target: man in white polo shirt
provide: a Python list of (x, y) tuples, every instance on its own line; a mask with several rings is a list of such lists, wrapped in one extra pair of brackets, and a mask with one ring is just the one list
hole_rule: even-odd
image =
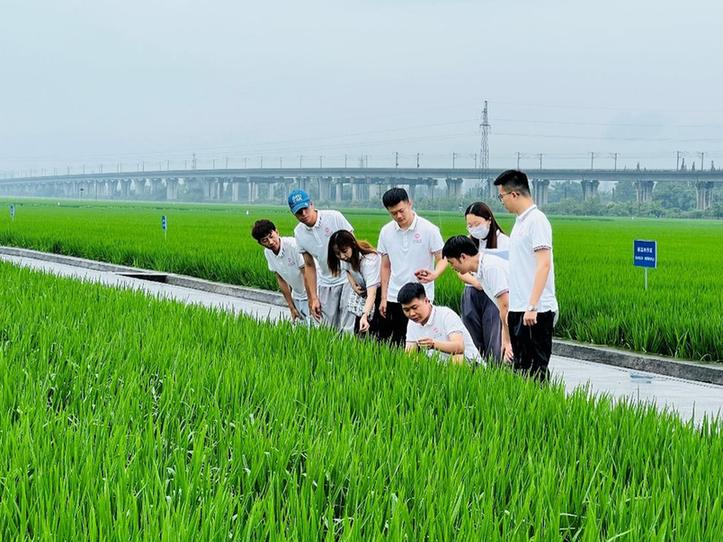
[[(299, 222), (294, 231), (297, 246), (304, 258), (304, 273), (308, 299), (309, 313), (316, 321), (340, 330), (353, 333), (355, 321), (355, 316), (347, 308), (351, 287), (345, 275), (333, 276), (328, 266), (328, 242), (332, 234), (339, 230), (353, 231), (353, 227), (340, 212), (333, 210), (316, 210), (307, 192), (300, 190), (294, 190), (289, 194), (288, 201), (291, 212), (295, 215)], [(317, 264), (319, 268), (317, 286)]]
[(510, 309), (508, 315), (508, 322), (516, 370), (529, 374), (542, 382), (549, 378), (548, 366), (552, 348), (552, 334), (558, 308), (555, 290), (551, 226), (546, 216), (535, 205), (530, 193), (528, 179), (525, 173), (515, 170), (508, 170), (499, 175), (494, 183), (498, 188), (498, 198), (507, 210), (517, 215), (510, 237), (509, 261), (510, 271)]
[(414, 212), (412, 202), (403, 188), (392, 188), (383, 195), (382, 201), (393, 220), (382, 228), (376, 250), (382, 255), (381, 276), (381, 301), (379, 309), (382, 317), (380, 337), (400, 346), (404, 344), (407, 323), (407, 319), (397, 299), (397, 294), (406, 283), (419, 282), (423, 284), (429, 301), (434, 301), (434, 281), (446, 268), (447, 264), (441, 254), (443, 243), (439, 228)]
[(436, 355), (442, 360), (457, 363), (469, 362), (475, 364), (483, 363), (482, 359), (461, 319), (452, 309), (442, 306), (434, 306), (427, 297), (424, 286), (416, 281), (404, 285), (398, 293), (397, 298), (409, 320), (406, 335), (406, 351), (425, 350), (430, 357)]
[(252, 236), (263, 248), (269, 271), (275, 274), (279, 287), (290, 310), (292, 321), (308, 321), (308, 301), (304, 279), (304, 259), (297, 247), (295, 237), (281, 237), (275, 225), (270, 220), (257, 220), (252, 229)]
[(487, 335), (497, 342), (493, 345), (476, 345), (482, 355), (491, 357), (496, 363), (503, 359), (510, 364), (513, 360), (513, 353), (510, 341), (507, 319), (509, 303), (509, 265), (508, 261), (484, 249), (478, 249), (470, 237), (459, 235), (450, 238), (446, 241), (441, 254), (455, 270), (462, 275), (471, 273), (475, 275), (488, 298), (493, 301), (498, 310), (491, 315), (495, 318), (484, 318), (482, 322)]

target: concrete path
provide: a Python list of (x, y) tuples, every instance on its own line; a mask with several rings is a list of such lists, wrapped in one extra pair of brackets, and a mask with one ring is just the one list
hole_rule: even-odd
[[(553, 356), (550, 364), (553, 377), (562, 379), (568, 393), (580, 386), (587, 386), (595, 394), (607, 394), (617, 399), (625, 398), (655, 404), (657, 408), (675, 411), (685, 421), (692, 419), (699, 425), (705, 417), (723, 417), (723, 386), (714, 385), (558, 356)], [(173, 299), (184, 303), (219, 308), (237, 313), (245, 313), (260, 319), (278, 320), (288, 318), (288, 311), (282, 307), (242, 299), (232, 296), (219, 294), (147, 280), (126, 277), (114, 272), (92, 270), (82, 267), (17, 256), (0, 255), (0, 259), (20, 266), (27, 267), (51, 274), (95, 282), (111, 286), (140, 290), (160, 298)]]

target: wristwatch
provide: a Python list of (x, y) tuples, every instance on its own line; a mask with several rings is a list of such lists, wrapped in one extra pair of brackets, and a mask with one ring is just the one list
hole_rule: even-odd
[(531, 304), (526, 307), (526, 311), (529, 312), (537, 312), (537, 306)]

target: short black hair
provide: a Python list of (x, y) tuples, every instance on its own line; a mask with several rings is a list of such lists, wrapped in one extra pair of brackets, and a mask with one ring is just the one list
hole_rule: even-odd
[(410, 303), (416, 299), (426, 299), (426, 292), (424, 287), (421, 283), (415, 282), (411, 282), (404, 285), (397, 294), (397, 302), (403, 305)]
[(502, 186), (513, 192), (518, 192), (525, 195), (530, 195), (529, 181), (527, 176), (524, 172), (517, 170), (511, 169), (503, 172), (495, 179), (494, 184), (496, 186)]
[(442, 258), (454, 258), (458, 259), (463, 254), (470, 256), (474, 256), (478, 254), (478, 249), (473, 240), (466, 236), (458, 235), (449, 238), (445, 243), (442, 250)]
[(254, 239), (259, 242), (271, 233), (276, 230), (276, 226), (269, 220), (263, 219), (255, 222), (253, 226), (251, 234)]
[(395, 187), (388, 190), (383, 194), (382, 199), (383, 204), (386, 209), (393, 207), (401, 202), (408, 202), (409, 198), (406, 190), (399, 187)]

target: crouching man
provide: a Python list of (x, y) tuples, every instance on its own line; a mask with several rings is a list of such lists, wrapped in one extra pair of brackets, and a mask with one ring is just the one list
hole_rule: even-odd
[(442, 360), (460, 364), (464, 361), (475, 364), (483, 363), (482, 359), (460, 317), (448, 307), (440, 306), (434, 306), (428, 299), (423, 285), (419, 283), (407, 283), (400, 289), (397, 298), (405, 315), (409, 320), (406, 333), (406, 351), (424, 350), (431, 357), (436, 355)]

